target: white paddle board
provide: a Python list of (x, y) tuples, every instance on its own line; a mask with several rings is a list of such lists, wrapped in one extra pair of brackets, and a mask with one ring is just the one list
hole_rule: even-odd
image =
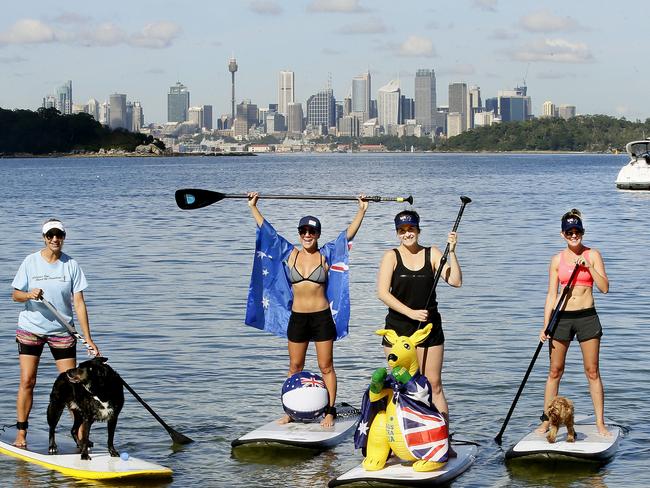
[(95, 447), (90, 450), (90, 460), (82, 460), (78, 449), (70, 437), (65, 440), (63, 432), (57, 436), (57, 442), (59, 453), (55, 455), (48, 454), (48, 436), (47, 432), (29, 429), (27, 438), (28, 444), (27, 448), (16, 447), (12, 444), (15, 438), (15, 428), (9, 428), (0, 433), (0, 452), (18, 459), (60, 472), (66, 475), (78, 478), (100, 480), (111, 480), (129, 478), (170, 478), (172, 474), (172, 469), (130, 456), (126, 460), (119, 457), (111, 457), (106, 449), (99, 449)]
[(322, 428), (319, 421), (309, 423), (291, 422), (284, 424), (278, 424), (276, 419), (232, 441), (232, 447), (248, 444), (281, 444), (290, 446), (317, 449), (327, 449), (337, 445), (354, 432), (360, 417), (360, 411), (348, 404), (336, 405), (337, 415), (333, 428)]
[(606, 437), (599, 434), (595, 424), (595, 416), (576, 417), (574, 425), (576, 432), (576, 442), (566, 442), (567, 434), (566, 427), (562, 426), (558, 431), (556, 443), (549, 443), (546, 438), (546, 434), (537, 433), (533, 431), (524, 437), (506, 453), (506, 458), (510, 459), (528, 456), (533, 456), (545, 458), (565, 459), (576, 458), (588, 461), (605, 462), (613, 457), (618, 447), (621, 434), (620, 428), (613, 425), (607, 425), (611, 436)]
[(362, 482), (370, 483), (375, 482), (380, 482), (393, 485), (416, 486), (431, 486), (444, 485), (462, 474), (474, 463), (478, 450), (476, 445), (452, 445), (458, 456), (452, 458), (440, 469), (429, 472), (417, 472), (413, 470), (411, 462), (404, 461), (392, 456), (388, 461), (383, 469), (376, 471), (366, 471), (361, 464), (332, 480), (327, 484), (330, 488), (343, 485)]

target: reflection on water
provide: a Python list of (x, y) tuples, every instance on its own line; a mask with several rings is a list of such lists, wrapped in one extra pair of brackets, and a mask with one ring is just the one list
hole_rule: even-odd
[[(325, 453), (298, 453), (277, 449), (231, 452), (230, 441), (282, 414), (279, 391), (287, 373), (286, 342), (242, 325), (254, 244), (254, 223), (244, 200), (224, 200), (201, 210), (181, 211), (174, 205), (174, 190), (187, 186), (226, 192), (344, 194), (413, 195), (422, 219), (422, 241), (442, 247), (460, 206), (460, 194), (473, 198), (460, 223), (458, 253), (464, 276), (463, 288), (453, 289), (441, 283), (438, 292), (446, 339), (444, 377), (455, 437), (481, 442), (476, 464), (453, 485), (462, 487), (509, 486), (649, 486), (646, 464), (649, 435), (647, 408), (650, 340), (643, 330), (650, 311), (650, 291), (644, 265), (649, 259), (650, 193), (616, 191), (613, 182), (626, 157), (591, 155), (490, 155), (464, 154), (312, 155), (300, 154), (234, 158), (58, 159), (0, 160), (3, 193), (0, 205), (5, 241), (0, 273), (6, 289), (0, 312), (5, 333), (0, 343), (0, 366), (5, 373), (0, 381), (0, 423), (14, 423), (18, 370), (13, 330), (20, 307), (10, 301), (10, 283), (23, 257), (40, 247), (39, 225), (52, 215), (63, 219), (69, 231), (65, 250), (81, 263), (90, 285), (86, 293), (94, 339), (119, 373), (169, 425), (197, 441), (176, 450), (162, 427), (127, 393), (116, 436), (117, 448), (173, 468), (174, 480), (150, 486), (326, 486), (327, 481), (362, 461), (350, 440)], [(494, 439), (537, 345), (537, 333), (542, 323), (549, 257), (561, 248), (559, 216), (574, 206), (585, 214), (586, 243), (599, 249), (605, 258), (611, 285), (609, 295), (595, 295), (604, 332), (601, 367), (606, 391), (606, 414), (630, 429), (613, 461), (605, 467), (508, 465)], [(386, 309), (375, 297), (375, 276), (382, 253), (397, 244), (391, 219), (406, 204), (372, 203), (351, 252), (352, 334), (335, 346), (335, 364), (339, 378), (339, 400), (358, 405), (373, 369), (386, 364), (375, 330), (382, 327)], [(356, 211), (354, 202), (260, 201), (260, 209), (283, 235), (294, 239), (296, 220), (306, 213), (320, 216), (326, 241), (346, 227)], [(545, 354), (541, 354), (503, 438), (505, 450), (533, 427), (540, 412), (547, 366)], [(96, 486), (1, 456), (2, 477), (14, 486)], [(578, 346), (571, 346), (561, 391), (573, 399), (578, 414), (592, 411)], [(30, 429), (44, 429), (49, 390), (57, 373), (47, 352), (40, 369)], [(307, 355), (307, 369), (318, 370), (312, 345)], [(62, 419), (60, 433), (69, 428), (69, 419)]]

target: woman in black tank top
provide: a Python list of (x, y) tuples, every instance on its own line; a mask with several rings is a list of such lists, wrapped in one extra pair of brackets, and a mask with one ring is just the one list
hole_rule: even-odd
[[(426, 248), (420, 245), (418, 240), (420, 235), (419, 216), (415, 211), (405, 210), (395, 216), (395, 225), (400, 243), (398, 248), (387, 251), (382, 258), (379, 271), (377, 289), (379, 299), (389, 307), (385, 328), (394, 330), (400, 335), (410, 336), (418, 329), (431, 322), (434, 326), (427, 339), (417, 349), (421, 372), (428, 378), (432, 391), (432, 399), (436, 408), (448, 419), (448, 407), (442, 386), (441, 375), (444, 350), (444, 339), (440, 314), (438, 313), (435, 290), (432, 290), (436, 268), (442, 256), (442, 252), (436, 247)], [(459, 288), (462, 284), (462, 274), (455, 252), (458, 234), (452, 232), (448, 234), (449, 253), (448, 260), (442, 270), (441, 277), (451, 286)], [(426, 363), (421, 364), (426, 356)]]

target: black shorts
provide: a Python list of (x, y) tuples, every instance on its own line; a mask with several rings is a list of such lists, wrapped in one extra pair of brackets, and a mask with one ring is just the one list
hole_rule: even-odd
[(552, 338), (563, 341), (572, 341), (575, 336), (581, 342), (596, 338), (600, 338), (603, 334), (602, 327), (597, 314), (595, 308), (573, 311), (564, 311), (560, 313), (558, 324)]
[(55, 360), (68, 359), (76, 359), (76, 339), (72, 336), (68, 335), (60, 336), (42, 336), (31, 333), (22, 329), (17, 329), (16, 334), (16, 341), (18, 345), (18, 351), (19, 355), (27, 355), (40, 357), (46, 343), (48, 345)]
[(289, 341), (300, 343), (312, 341), (319, 342), (333, 340), (336, 338), (336, 327), (332, 317), (331, 310), (328, 308), (321, 311), (304, 313), (292, 311), (289, 321), (287, 333)]
[[(427, 325), (427, 323), (431, 322), (433, 326), (429, 334), (424, 342), (420, 343), (417, 347), (430, 347), (444, 344), (444, 335), (442, 327), (442, 323), (440, 313), (436, 312), (432, 319), (426, 323), (422, 324), (421, 328)], [(407, 323), (400, 321), (394, 321), (387, 317), (385, 328), (390, 330), (394, 330), (399, 336), (411, 336), (418, 328), (417, 322)], [(385, 336), (382, 341), (382, 345), (389, 347), (391, 346)]]

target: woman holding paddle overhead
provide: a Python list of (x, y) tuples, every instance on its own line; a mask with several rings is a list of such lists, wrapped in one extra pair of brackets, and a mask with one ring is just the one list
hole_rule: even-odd
[[(435, 276), (440, 262), (444, 262), (440, 275), (451, 286), (459, 288), (462, 284), (462, 272), (456, 256), (457, 235), (454, 230), (447, 235), (449, 261), (443, 260), (443, 253), (435, 247), (424, 247), (419, 243), (420, 229), (420, 218), (416, 211), (406, 210), (395, 215), (394, 222), (400, 245), (384, 254), (379, 269), (377, 286), (378, 298), (389, 307), (385, 328), (396, 331), (400, 335), (412, 335), (421, 325), (432, 323), (433, 327), (427, 339), (418, 346), (418, 358), (422, 372), (427, 378), (431, 386), (432, 400), (436, 408), (448, 419), (448, 407), (442, 385), (441, 375), (444, 351), (444, 337), (441, 318), (437, 308), (435, 288)], [(385, 351), (389, 351), (390, 345), (384, 340)]]
[[(317, 218), (310, 216), (301, 217), (298, 226), (300, 248), (295, 247), (276, 233), (257, 208), (258, 193), (250, 192), (248, 204), (258, 227), (257, 233), (256, 254), (247, 308), (246, 324), (288, 337), (289, 367), (288, 377), (303, 370), (309, 341), (314, 341), (320, 370), (329, 394), (329, 404), (321, 424), (324, 428), (334, 426), (336, 414), (335, 404), (337, 383), (333, 362), (333, 341), (346, 335), (349, 315), (348, 268), (347, 261), (348, 241), (352, 240), (361, 226), (368, 204), (363, 195), (358, 196), (358, 212), (350, 225), (336, 240), (319, 247), (318, 240), (321, 233), (321, 224)], [(286, 415), (278, 422), (287, 424), (291, 419)]]
[[(609, 435), (604, 419), (604, 392), (599, 370), (599, 353), (602, 328), (594, 304), (593, 289), (594, 283), (600, 292), (608, 293), (609, 284), (602, 256), (596, 249), (586, 247), (583, 243), (584, 228), (581, 213), (575, 208), (563, 215), (561, 222), (561, 235), (568, 247), (552, 257), (549, 269), (549, 284), (545, 306), (544, 325), (539, 334), (540, 341), (544, 342), (548, 339), (547, 328), (558, 299), (558, 287), (571, 287), (564, 309), (560, 311), (557, 325), (549, 346), (550, 366), (545, 389), (544, 404), (544, 412), (541, 417), (542, 423), (537, 430), (541, 434), (548, 430), (548, 420), (546, 410), (550, 403), (558, 394), (560, 381), (564, 371), (566, 355), (571, 342), (576, 335), (582, 351), (584, 369), (587, 379), (596, 417), (596, 425), (601, 435)], [(575, 278), (569, 283), (575, 265), (579, 265)]]
[(62, 222), (57, 219), (50, 219), (43, 224), (42, 233), (45, 247), (24, 259), (12, 283), (13, 290), (12, 297), (14, 301), (26, 304), (24, 310), (20, 312), (16, 334), (18, 346), (20, 369), (20, 381), (16, 404), (17, 412), (17, 434), (14, 444), (18, 447), (26, 447), (26, 437), (40, 357), (46, 343), (49, 347), (59, 372), (64, 372), (76, 366), (76, 341), (58, 321), (39, 299), (44, 298), (53, 303), (67, 321), (72, 321), (72, 311), (73, 307), (87, 342), (95, 355), (100, 355), (99, 350), (91, 338), (87, 311), (82, 291), (88, 286), (84, 274), (77, 262), (62, 251), (66, 236), (66, 232)]

